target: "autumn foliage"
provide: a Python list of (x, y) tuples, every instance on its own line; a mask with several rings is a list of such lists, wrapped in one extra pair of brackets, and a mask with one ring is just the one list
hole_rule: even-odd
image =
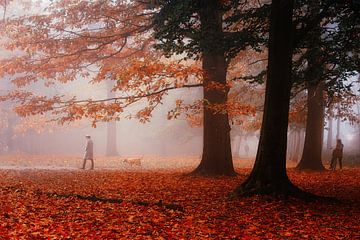
[[(0, 42), (0, 47), (12, 54), (0, 57), (0, 77), (8, 76), (17, 89), (1, 97), (0, 100), (11, 100), (18, 103), (14, 110), (22, 117), (39, 114), (47, 114), (62, 124), (86, 118), (91, 119), (94, 127), (98, 121), (118, 120), (123, 117), (136, 118), (143, 122), (149, 121), (155, 108), (162, 103), (163, 98), (171, 90), (179, 88), (201, 87), (204, 76), (199, 61), (178, 61), (184, 57), (174, 55), (166, 60), (161, 52), (154, 49), (153, 18), (158, 9), (149, 9), (146, 1), (89, 2), (76, 0), (66, 1), (55, 1), (47, 6), (43, 14), (34, 14), (28, 13), (22, 16), (9, 17), (0, 30), (6, 41)], [(102, 99), (94, 98), (85, 99), (64, 94), (47, 94), (29, 89), (33, 85), (38, 86), (42, 84), (49, 87), (70, 82), (85, 78), (91, 85), (110, 80), (115, 97)], [(202, 118), (201, 108), (204, 104), (218, 114), (228, 110), (231, 119), (241, 115), (250, 116), (255, 115), (256, 107), (253, 103), (236, 97), (232, 98), (233, 94), (226, 105), (211, 105), (204, 101), (177, 106), (169, 116), (171, 119), (184, 111), (192, 125), (198, 125)], [(233, 80), (237, 77), (246, 75), (259, 68), (264, 68), (264, 61), (248, 66), (249, 63), (264, 55), (251, 51), (243, 51), (229, 66), (228, 86), (220, 86), (212, 81), (204, 87), (208, 89), (229, 88), (236, 88), (237, 82)], [(123, 116), (124, 109), (139, 102), (144, 106), (130, 115)]]
[[(49, 114), (60, 123), (69, 122), (85, 118), (92, 119), (94, 127), (97, 121), (119, 120), (121, 114), (125, 108), (135, 103), (144, 102), (143, 108), (132, 114), (129, 118), (137, 118), (142, 122), (148, 121), (154, 108), (162, 103), (162, 99), (168, 91), (176, 88), (195, 87), (201, 86), (202, 73), (196, 62), (190, 63), (181, 63), (174, 59), (169, 60), (161, 58), (161, 54), (152, 48), (154, 41), (151, 33), (153, 11), (146, 10), (146, 4), (138, 2), (119, 1), (115, 3), (107, 2), (88, 2), (75, 0), (64, 2), (55, 2), (49, 5), (44, 14), (34, 15), (26, 15), (7, 19), (1, 30), (7, 40), (1, 42), (1, 47), (11, 53), (0, 58), (0, 77), (10, 76), (17, 89), (0, 98), (0, 100), (12, 100), (20, 104), (14, 110), (21, 116), (26, 116), (40, 114)], [(116, 92), (116, 97), (109, 99), (81, 99), (77, 96), (71, 96), (64, 94), (49, 94), (28, 89), (33, 83), (41, 83), (48, 87), (81, 79), (88, 79), (90, 84), (96, 84), (105, 81), (111, 81), (111, 91)]]
[(0, 235), (6, 239), (32, 239), (55, 238), (88, 239), (355, 239), (360, 233), (358, 223), (360, 215), (359, 169), (355, 168), (336, 172), (304, 173), (290, 170), (289, 175), (292, 181), (302, 188), (319, 195), (337, 197), (342, 203), (321, 202), (323, 201), (307, 202), (291, 199), (277, 199), (259, 196), (237, 199), (232, 199), (230, 195), (237, 184), (245, 179), (250, 169), (237, 169), (239, 174), (236, 178), (227, 177), (209, 178), (184, 176), (182, 170), (170, 170), (153, 172), (100, 170), (91, 171), (69, 170), (58, 171), (42, 170), (1, 170), (0, 185)]

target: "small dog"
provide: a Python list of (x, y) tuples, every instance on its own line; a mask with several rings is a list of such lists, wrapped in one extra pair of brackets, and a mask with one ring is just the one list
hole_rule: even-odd
[(141, 166), (141, 161), (142, 157), (138, 158), (127, 158), (123, 159), (123, 162), (130, 165), (131, 166)]

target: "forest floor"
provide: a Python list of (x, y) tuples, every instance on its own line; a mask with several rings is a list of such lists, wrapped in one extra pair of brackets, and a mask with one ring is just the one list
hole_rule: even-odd
[[(153, 164), (165, 163), (157, 168), (145, 160), (143, 166), (127, 166), (122, 163), (113, 163), (107, 159), (98, 159), (95, 170), (79, 170), (80, 161), (75, 158), (55, 157), (39, 166), (39, 157), (0, 157), (0, 239), (360, 239), (360, 168), (347, 168), (333, 172), (300, 172), (290, 168), (288, 174), (292, 181), (302, 189), (320, 195), (338, 198), (339, 202), (305, 202), (294, 199), (277, 199), (261, 196), (234, 199), (229, 196), (236, 186), (242, 182), (250, 172), (249, 160), (234, 160), (238, 176), (210, 178), (206, 177), (195, 177), (186, 175), (198, 161), (194, 159), (181, 159), (169, 158), (156, 161), (152, 159)], [(64, 166), (66, 160), (70, 164)]]

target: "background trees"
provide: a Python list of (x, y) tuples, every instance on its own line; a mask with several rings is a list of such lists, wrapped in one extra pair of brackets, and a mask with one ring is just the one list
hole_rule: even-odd
[[(21, 103), (15, 110), (22, 116), (51, 112), (60, 123), (90, 118), (95, 126), (100, 121), (110, 121), (122, 119), (125, 107), (137, 104), (138, 108), (127, 118), (136, 118), (143, 122), (149, 121), (155, 108), (162, 103), (163, 97), (171, 90), (180, 88), (203, 87), (203, 99), (198, 102), (198, 113), (203, 113), (204, 139), (202, 160), (195, 173), (214, 175), (234, 175), (231, 156), (229, 114), (235, 107), (238, 113), (249, 112), (248, 106), (229, 101), (228, 94), (233, 86), (230, 79), (237, 80), (244, 79), (261, 83), (267, 78), (277, 78), (262, 68), (256, 76), (228, 76), (229, 67), (245, 51), (266, 51), (266, 41), (268, 33), (270, 3), (246, 1), (160, 1), (155, 4), (145, 1), (116, 1), (88, 2), (72, 0), (68, 2), (59, 1), (52, 3), (43, 15), (33, 15), (16, 17), (7, 21), (4, 30), (8, 41), (1, 44), (9, 51), (17, 51), (15, 55), (1, 61), (0, 76), (11, 75), (14, 83), (21, 89), (14, 91), (3, 97)], [(294, 83), (299, 87), (308, 87), (311, 98), (313, 92), (321, 99), (325, 89), (329, 98), (347, 89), (346, 79), (354, 73), (358, 64), (358, 46), (351, 39), (358, 36), (358, 29), (350, 23), (358, 20), (352, 5), (330, 1), (322, 1), (315, 4), (310, 1), (298, 1), (295, 6), (291, 31), (294, 36), (292, 43), (292, 75), (289, 83), (283, 78), (279, 86), (286, 88)], [(120, 94), (102, 99), (84, 99), (74, 96), (51, 95), (45, 96), (38, 92), (24, 88), (35, 82), (42, 82), (49, 87), (55, 82), (67, 83), (84, 77), (94, 84), (106, 80), (112, 82), (110, 89)], [(323, 113), (324, 104), (320, 105), (318, 110), (313, 111), (309, 100), (307, 124), (309, 129), (316, 118), (317, 125), (312, 132), (322, 132), (323, 116), (311, 118), (311, 112)], [(282, 169), (284, 143), (280, 142), (276, 154), (279, 158), (274, 166)], [(321, 146), (316, 148), (317, 156), (302, 158), (321, 165)], [(308, 133), (307, 138), (315, 141), (320, 146), (322, 133), (313, 137)], [(282, 129), (288, 120), (283, 120), (278, 141), (283, 141)], [(289, 102), (284, 90), (284, 101)], [(254, 59), (255, 63), (265, 59)], [(304, 156), (310, 151), (304, 150)], [(289, 39), (283, 42), (288, 45)]]
[[(300, 2), (304, 9), (298, 16), (297, 21), (305, 23), (308, 26), (298, 31), (296, 43), (297, 43), (298, 54), (302, 54), (295, 62), (295, 72), (294, 79), (296, 85), (302, 83), (307, 89), (307, 107), (306, 130), (305, 140), (303, 154), (300, 162), (298, 166), (299, 169), (322, 170), (324, 169), (322, 162), (323, 137), (325, 118), (325, 109), (336, 95), (340, 96), (349, 93), (352, 83), (348, 82), (349, 77), (354, 76), (357, 70), (359, 62), (359, 46), (353, 44), (353, 38), (357, 38), (360, 36), (356, 26), (359, 24), (359, 19), (356, 15), (357, 10), (349, 3), (334, 2), (328, 1), (308, 2)], [(301, 21), (302, 18), (306, 18), (305, 22)], [(354, 24), (348, 25), (349, 20)]]
[[(169, 1), (161, 5), (161, 9), (155, 20), (155, 36), (159, 41), (156, 47), (163, 50), (166, 56), (170, 56), (173, 54), (184, 54), (185, 58), (201, 59), (204, 75), (203, 86), (204, 104), (203, 111), (204, 115), (203, 122), (203, 150), (202, 159), (200, 164), (194, 173), (198, 174), (213, 175), (233, 175), (234, 171), (231, 154), (230, 135), (230, 129), (228, 111), (228, 97), (229, 87), (227, 79), (227, 73), (229, 64), (234, 57), (242, 50), (249, 46), (257, 46), (260, 42), (261, 38), (253, 31), (248, 30), (254, 28), (259, 28), (259, 25), (236, 23), (226, 17), (234, 11), (238, 11), (244, 13), (239, 6), (239, 2), (211, 0), (213, 1), (200, 1)], [(247, 11), (251, 12), (252, 6), (246, 6)]]
[[(355, 26), (360, 19), (356, 16), (356, 11), (351, 4), (338, 3), (327, 1), (322, 2), (308, 3), (308, 9), (304, 16), (308, 16), (310, 20), (308, 24), (314, 26), (305, 37), (298, 36), (303, 41), (299, 41), (299, 47), (304, 50), (303, 58), (306, 59), (307, 66), (302, 68), (303, 70), (298, 69), (297, 73), (301, 72), (302, 78), (308, 90), (308, 94), (306, 134), (303, 155), (298, 167), (299, 169), (324, 170), (322, 163), (322, 147), (325, 117), (325, 109), (336, 95), (341, 95), (345, 94), (349, 91), (352, 84), (347, 80), (356, 73), (359, 60), (359, 48), (353, 44), (353, 38), (359, 37), (359, 32)], [(346, 22), (351, 19), (355, 25), (348, 25)], [(295, 65), (299, 66), (297, 62)]]
[[(226, 111), (227, 103), (226, 69), (229, 61), (236, 53), (250, 44), (250, 40), (255, 37), (245, 31), (241, 34), (230, 24), (226, 27), (231, 30), (223, 34), (221, 19), (225, 11), (229, 11), (231, 4), (226, 5), (217, 1), (209, 5), (200, 1), (195, 4), (188, 2), (171, 2), (168, 7), (162, 6), (158, 19), (167, 14), (165, 9), (171, 9), (171, 4), (180, 4), (185, 12), (180, 13), (181, 17), (195, 14), (188, 32), (195, 32), (195, 53), (188, 52), (189, 56), (203, 54), (203, 73), (196, 64), (182, 64), (172, 61), (157, 61), (161, 56), (150, 47), (153, 42), (151, 31), (153, 25), (152, 18), (156, 10), (151, 10), (147, 3), (120, 1), (115, 3), (109, 2), (95, 2), (89, 3), (74, 1), (67, 5), (60, 1), (51, 4), (46, 15), (24, 16), (8, 21), (5, 32), (11, 41), (3, 45), (6, 49), (22, 51), (19, 55), (10, 59), (3, 60), (3, 67), (0, 72), (2, 76), (17, 73), (12, 80), (20, 87), (42, 80), (49, 86), (54, 82), (70, 82), (80, 77), (91, 79), (92, 84), (109, 78), (114, 80), (113, 91), (122, 92), (120, 96), (108, 99), (97, 99), (81, 100), (59, 96), (38, 96), (32, 92), (14, 91), (4, 98), (21, 101), (21, 107), (16, 108), (20, 115), (37, 114), (48, 112), (55, 114), (60, 123), (77, 120), (84, 117), (91, 118), (95, 127), (97, 121), (117, 120), (125, 107), (145, 99), (146, 105), (130, 118), (136, 117), (143, 122), (148, 121), (154, 108), (160, 104), (162, 98), (170, 89), (202, 86), (200, 79), (208, 79), (205, 94), (204, 128), (206, 133), (204, 139), (204, 160), (199, 171), (205, 174), (233, 174), (229, 135), (230, 128)], [(223, 40), (227, 42), (227, 50), (221, 48)], [(212, 146), (221, 147), (224, 151), (215, 151)], [(206, 19), (213, 19), (214, 13), (218, 22), (209, 21)], [(234, 42), (238, 37), (242, 40)], [(161, 36), (164, 41), (167, 36)], [(178, 43), (182, 44), (180, 36)], [(215, 131), (218, 127), (222, 131)], [(176, 25), (182, 24), (180, 20)]]
[(239, 194), (270, 193), (287, 194), (293, 193), (295, 189), (288, 178), (286, 172), (286, 156), (287, 132), (291, 87), (291, 77), (293, 46), (293, 34), (291, 34), (293, 29), (292, 19), (293, 11), (293, 1), (289, 1), (273, 0), (271, 6), (269, 41), (268, 70), (266, 86), (263, 120), (261, 129), (259, 145), (254, 167), (250, 175), (245, 182), (240, 185), (236, 191)]
[[(169, 62), (157, 63), (159, 56), (150, 47), (152, 40), (150, 35), (152, 11), (144, 14), (145, 8), (143, 3), (131, 4), (126, 1), (119, 1), (115, 4), (109, 1), (88, 3), (79, 1), (73, 1), (66, 3), (55, 1), (44, 11), (38, 11), (41, 15), (27, 9), (24, 15), (8, 17), (1, 30), (6, 38), (1, 43), (3, 48), (12, 53), (2, 57), (2, 62), (0, 69), (2, 76), (9, 76), (18, 89), (8, 94), (3, 99), (11, 98), (21, 104), (15, 109), (22, 117), (34, 114), (45, 114), (62, 124), (85, 118), (91, 118), (94, 127), (100, 121), (108, 121), (110, 125), (114, 126), (114, 120), (120, 120), (119, 115), (123, 112), (123, 108), (137, 103), (138, 106), (131, 115), (123, 114), (122, 118), (136, 118), (143, 122), (148, 121), (153, 109), (160, 104), (162, 97), (166, 95), (167, 86), (171, 89), (180, 88), (185, 84), (182, 79), (194, 77), (193, 82), (201, 75), (196, 66), (187, 66)], [(109, 83), (109, 95), (116, 91), (119, 98), (110, 96), (99, 98), (99, 94), (94, 92), (90, 98), (83, 93), (91, 89), (77, 89), (77, 91), (57, 92), (52, 91), (54, 86), (67, 85), (72, 81), (79, 81), (85, 78), (89, 85), (101, 83), (105, 81)], [(113, 134), (108, 152), (114, 154), (115, 143)], [(167, 76), (177, 73), (177, 87)], [(144, 100), (148, 100), (149, 105), (138, 103)], [(113, 127), (109, 136), (114, 133)]]

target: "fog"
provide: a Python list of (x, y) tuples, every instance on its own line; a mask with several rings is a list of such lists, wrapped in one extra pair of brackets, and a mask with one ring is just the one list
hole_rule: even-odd
[[(153, 159), (187, 158), (192, 159), (192, 166), (201, 158), (202, 148), (202, 127), (191, 127), (183, 115), (177, 119), (167, 120), (167, 112), (174, 108), (176, 99), (182, 99), (189, 103), (202, 98), (202, 89), (198, 89), (184, 89), (171, 91), (163, 100), (163, 104), (154, 111), (149, 123), (141, 123), (134, 119), (128, 120), (125, 116), (135, 112), (141, 103), (126, 109), (120, 121), (116, 121), (116, 139), (110, 140), (115, 143), (117, 154), (112, 158), (124, 159), (130, 157)], [(26, 120), (18, 118), (10, 109), (14, 106), (9, 103), (1, 103), (0, 108), (2, 116), (0, 131), (0, 155), (6, 156), (10, 155), (15, 156), (68, 156), (73, 159), (82, 157), (85, 146), (85, 135), (90, 135), (94, 143), (94, 151), (95, 157), (102, 158), (107, 155), (108, 134), (107, 127), (108, 123), (98, 122), (96, 128), (91, 127), (91, 121), (87, 119), (82, 120), (78, 122), (61, 125), (48, 124), (45, 119), (49, 116), (42, 118), (30, 118)], [(96, 84), (90, 84), (87, 79), (79, 79), (74, 82), (63, 84), (58, 83), (49, 87), (45, 87), (42, 81), (27, 87), (26, 89), (38, 94), (51, 96), (56, 94), (65, 95), (69, 97), (75, 96), (79, 99), (102, 99), (108, 96), (109, 88), (106, 83)], [(259, 135), (258, 131), (250, 133), (240, 132), (237, 126), (232, 126), (231, 137), (233, 155), (235, 159), (245, 159), (251, 163), (256, 154)], [(343, 140), (345, 146), (344, 151), (349, 154), (359, 154), (360, 144), (359, 125), (351, 125), (347, 122), (342, 122), (340, 126), (341, 130), (339, 137)], [(1, 95), (15, 87), (10, 82), (12, 78), (8, 78), (0, 80), (0, 91)], [(17, 9), (14, 4), (9, 6), (7, 15), (19, 15), (23, 13), (21, 9)], [(324, 149), (326, 145), (327, 129), (324, 133)], [(32, 11), (42, 11), (40, 6), (36, 6)], [(0, 51), (1, 56), (5, 58), (8, 53)], [(44, 158), (39, 157), (32, 160), (42, 159), (39, 164), (45, 162)], [(168, 166), (166, 161), (162, 161), (163, 166)], [(91, 71), (96, 72), (96, 67)], [(335, 143), (335, 133), (333, 138)]]
[[(149, 122), (141, 123), (135, 119), (125, 119), (126, 115), (134, 112), (139, 106), (129, 107), (124, 113), (120, 121), (116, 121), (116, 139), (109, 140), (115, 142), (117, 154), (113, 156), (106, 156), (121, 160), (130, 157), (136, 157), (146, 159), (157, 164), (157, 167), (171, 167), (171, 159), (179, 159), (193, 159), (186, 164), (194, 166), (201, 159), (202, 148), (202, 127), (191, 127), (185, 117), (181, 116), (177, 119), (167, 120), (168, 111), (174, 108), (176, 99), (182, 99), (189, 103), (202, 98), (202, 88), (197, 89), (184, 89), (171, 91), (163, 100), (163, 104), (156, 108)], [(77, 159), (78, 166), (84, 153), (85, 143), (85, 135), (90, 135), (94, 143), (94, 150), (95, 158), (103, 158), (107, 155), (106, 151), (108, 140), (107, 123), (99, 122), (96, 128), (91, 127), (91, 122), (88, 118), (77, 122), (65, 123), (64, 125), (48, 124), (41, 118), (30, 118), (26, 120), (20, 118), (11, 111), (12, 105), (7, 102), (0, 105), (2, 111), (3, 121), (0, 131), (0, 154), (4, 156), (14, 155), (19, 156), (38, 156), (39, 161), (35, 166), (50, 165), (45, 158), (39, 156), (68, 156), (68, 159)], [(97, 84), (91, 84), (82, 78), (72, 83), (60, 84), (45, 88), (41, 82), (32, 87), (32, 91), (45, 95), (60, 94), (75, 95), (79, 99), (91, 98), (96, 99), (106, 98), (108, 88), (105, 83)], [(256, 154), (259, 135), (258, 131), (249, 133), (239, 130), (238, 126), (232, 125), (231, 135), (232, 143), (232, 150), (235, 162), (239, 159), (246, 159), (247, 162), (252, 163)], [(359, 126), (345, 121), (340, 123), (340, 136), (345, 146), (344, 150), (345, 154), (350, 156), (358, 154), (360, 148), (359, 143)], [(5, 79), (0, 85), (2, 93), (14, 87)], [(64, 159), (54, 165), (62, 166), (75, 167), (74, 165), (66, 165)], [(324, 150), (326, 153), (326, 139), (328, 132), (325, 125), (324, 138)], [(336, 125), (334, 122), (333, 139), (333, 147), (336, 139)], [(110, 160), (103, 167), (112, 167)], [(6, 164), (6, 160), (2, 160), (2, 165)], [(325, 161), (329, 156), (324, 154)], [(300, 152), (298, 158), (302, 157)]]
[[(197, 156), (201, 155), (202, 147), (202, 127), (191, 127), (183, 116), (179, 119), (167, 120), (167, 112), (173, 107), (171, 103), (167, 105), (163, 105), (156, 109), (149, 123), (141, 123), (134, 119), (130, 120), (126, 119), (122, 119), (116, 122), (116, 144), (118, 152), (120, 156), (143, 155), (175, 156)], [(15, 133), (11, 136), (5, 136), (12, 133), (6, 133), (4, 129), (1, 138), (2, 142), (6, 144), (11, 145), (11, 149), (4, 148), (2, 152), (13, 152), (33, 154), (52, 154), (71, 155), (83, 153), (85, 141), (85, 135), (91, 135), (94, 142), (94, 150), (96, 154), (101, 156), (106, 154), (107, 134), (107, 123), (99, 122), (96, 128), (91, 127), (91, 120), (84, 120), (77, 123), (64, 124), (63, 126), (36, 126), (36, 130), (32, 129), (28, 129), (23, 133)], [(246, 142), (249, 146), (249, 154), (253, 155), (257, 137), (246, 139)], [(13, 116), (10, 121), (16, 126), (22, 120)], [(240, 155), (246, 155), (245, 151), (241, 145), (238, 150)], [(234, 129), (233, 134), (234, 136), (234, 142), (239, 141)], [(169, 100), (163, 102), (169, 102), (174, 104), (174, 101)]]

